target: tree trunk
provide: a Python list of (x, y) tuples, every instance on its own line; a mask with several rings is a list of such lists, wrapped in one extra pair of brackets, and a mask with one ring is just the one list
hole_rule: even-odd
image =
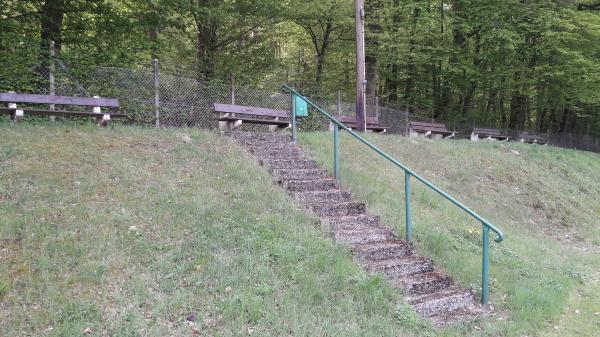
[(49, 54), (51, 40), (55, 42), (55, 50), (60, 52), (62, 43), (62, 24), (64, 16), (65, 6), (65, 0), (46, 0), (43, 5), (40, 16), (41, 29), (40, 33), (41, 41), (41, 50)]
[[(408, 75), (405, 84), (405, 88), (403, 98), (404, 102), (408, 104), (413, 105), (411, 98), (413, 94), (416, 74), (415, 66), (413, 57), (409, 56), (407, 67), (407, 71)], [(415, 34), (420, 14), (420, 8), (416, 7), (413, 12), (412, 19), (411, 37), (409, 41), (409, 48), (410, 50), (409, 55), (412, 55), (412, 51), (414, 50), (416, 42), (415, 38)]]
[(367, 44), (365, 61), (366, 65), (366, 78), (367, 82), (366, 91), (367, 100), (373, 103), (378, 94), (378, 85), (379, 79), (378, 64), (378, 60), (375, 52), (379, 46), (378, 34), (383, 30), (378, 20), (371, 20), (369, 14), (374, 13), (383, 8), (383, 0), (370, 0), (365, 3), (367, 16), (366, 46)]
[(512, 94), (510, 105), (510, 122), (509, 127), (512, 129), (522, 131), (524, 127), (526, 117), (528, 108), (528, 96), (521, 93), (521, 89), (517, 89), (520, 90)]
[(317, 54), (317, 62), (315, 82), (317, 88), (320, 92), (320, 85), (322, 81), (322, 77), (326, 60), (326, 56), (330, 42), (330, 37), (333, 30), (333, 20), (328, 17), (327, 22), (321, 43), (319, 46), (318, 40), (314, 37), (313, 41)]
[[(218, 23), (216, 19), (208, 13), (204, 12), (194, 12), (193, 15), (196, 28), (196, 49), (197, 71), (198, 78), (201, 80), (210, 80), (214, 78), (215, 74), (215, 70), (214, 59), (216, 52), (214, 44), (216, 39), (216, 34), (218, 26)], [(198, 0), (198, 7), (206, 7), (210, 5), (209, 0)]]

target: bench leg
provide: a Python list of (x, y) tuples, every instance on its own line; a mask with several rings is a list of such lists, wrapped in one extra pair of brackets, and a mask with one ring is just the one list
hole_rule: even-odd
[(24, 116), (24, 111), (22, 110), (16, 110), (10, 115), (11, 117), (11, 121), (14, 123), (18, 123)]
[(475, 141), (475, 142), (479, 140), (479, 138), (478, 134), (476, 134), (472, 133), (471, 136), (471, 141)]
[(242, 125), (242, 121), (241, 120), (237, 120), (235, 121), (219, 121), (219, 130), (224, 131), (230, 131), (235, 129)]
[(98, 126), (107, 127), (109, 122), (110, 122), (110, 115), (103, 115), (102, 117), (98, 117), (96, 118), (96, 122)]
[(287, 129), (291, 127), (291, 124), (288, 124), (284, 126), (278, 125), (269, 125), (269, 127), (268, 127), (270, 132), (279, 132)]
[[(16, 110), (10, 114), (10, 119), (15, 123), (17, 123), (23, 117), (24, 113), (24, 111), (22, 110)], [(8, 108), (13, 109), (17, 109), (17, 103), (8, 103)], [(15, 92), (10, 92), (13, 93)]]
[[(290, 127), (291, 127), (291, 124), (287, 124), (283, 126), (281, 125), (269, 125), (268, 128), (270, 132), (278, 132), (284, 130), (285, 130)], [(275, 121), (279, 121), (279, 117), (275, 117)]]

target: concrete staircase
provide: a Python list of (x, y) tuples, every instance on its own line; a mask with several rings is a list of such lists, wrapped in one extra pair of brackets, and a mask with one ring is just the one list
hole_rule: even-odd
[(335, 242), (348, 247), (357, 261), (371, 274), (380, 274), (386, 277), (391, 285), (403, 292), (406, 301), (414, 307), (415, 311), (432, 322), (434, 326), (441, 326), (474, 319), (489, 312), (489, 308), (479, 305), (472, 291), (456, 286), (448, 275), (436, 271), (431, 260), (415, 255), (412, 244), (400, 239), (389, 229), (382, 226), (378, 216), (369, 214), (365, 204), (354, 200), (349, 192), (343, 190), (340, 185), (304, 153), (302, 149), (293, 143), (289, 135), (281, 133), (265, 133), (231, 132), (226, 134), (235, 139), (257, 158), (260, 164), (268, 168), (276, 177), (278, 182), (289, 191), (295, 200), (316, 214)]

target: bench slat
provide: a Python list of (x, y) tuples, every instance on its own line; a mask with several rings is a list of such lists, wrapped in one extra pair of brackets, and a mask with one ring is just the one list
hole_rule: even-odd
[(215, 112), (222, 113), (235, 113), (252, 115), (274, 117), (289, 117), (290, 115), (289, 111), (264, 108), (253, 107), (236, 105), (226, 104), (214, 103), (214, 108)]
[(40, 95), (32, 94), (6, 93), (0, 93), (0, 102), (17, 103), (45, 104), (68, 105), (73, 105), (99, 107), (112, 107), (116, 108), (120, 107), (118, 99), (110, 98), (95, 98), (81, 97), (59, 96)]
[(504, 137), (501, 131), (497, 129), (477, 128), (473, 128), (473, 133), (481, 135), (491, 136)]
[[(352, 123), (356, 124), (356, 116), (346, 115), (334, 115), (333, 117), (343, 123)], [(373, 125), (379, 124), (378, 118), (376, 117), (366, 117), (366, 124), (375, 124)]]
[(218, 119), (218, 121), (231, 122), (237, 121), (239, 120), (243, 122), (246, 122), (254, 124), (276, 125), (284, 126), (289, 125), (292, 123), (289, 121), (277, 121), (273, 120), (257, 119), (249, 118), (227, 117), (223, 117)]
[(18, 110), (23, 110), (26, 114), (39, 115), (53, 115), (58, 116), (65, 115), (87, 117), (100, 117), (104, 115), (109, 115), (112, 117), (127, 117), (127, 115), (121, 113), (103, 112), (99, 113), (80, 111), (51, 110), (38, 109), (16, 108), (0, 108), (0, 114), (11, 114)]
[(447, 132), (452, 133), (451, 131), (445, 128), (436, 128), (418, 127), (412, 127), (413, 130), (418, 131), (423, 131), (440, 132)]
[(437, 128), (447, 129), (447, 128), (444, 124), (436, 123), (418, 122), (414, 121), (410, 121), (411, 126), (418, 127)]

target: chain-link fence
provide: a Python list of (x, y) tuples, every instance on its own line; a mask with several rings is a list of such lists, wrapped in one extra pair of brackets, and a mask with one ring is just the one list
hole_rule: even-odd
[[(107, 67), (79, 64), (70, 64), (58, 58), (52, 58), (46, 63), (40, 64), (37, 57), (23, 54), (21, 62), (5, 65), (6, 56), (0, 52), (0, 92), (12, 91), (22, 93), (90, 97), (94, 96), (118, 98), (121, 104), (121, 112), (127, 113), (127, 118), (122, 120), (123, 123), (138, 125), (169, 127), (193, 127), (213, 129), (218, 127), (218, 116), (213, 107), (213, 103), (228, 103), (240, 105), (274, 109), (289, 110), (291, 105), (291, 96), (275, 90), (280, 84), (274, 82), (270, 89), (260, 88), (243, 85), (236, 85), (234, 81), (210, 82), (199, 80), (185, 73), (161, 71), (158, 63), (130, 68)], [(380, 104), (375, 100), (371, 100), (367, 106), (367, 117), (377, 117), (380, 125), (387, 127), (390, 133), (406, 134), (408, 121), (437, 122), (444, 123), (451, 130), (460, 132), (461, 136), (467, 137), (472, 127), (493, 127), (492, 123), (477, 123), (467, 118), (459, 118), (451, 117), (434, 119), (431, 113), (426, 110), (387, 107)], [(550, 143), (558, 146), (590, 150), (600, 152), (600, 142), (597, 138), (589, 135), (565, 134), (555, 134), (548, 137)], [(338, 94), (338, 99), (314, 98), (315, 103), (332, 114), (355, 115), (355, 105), (352, 99), (342, 99)], [(313, 130), (326, 130), (329, 126), (327, 121), (318, 114), (312, 112), (309, 117), (301, 122), (301, 127)], [(241, 129), (255, 131), (266, 130), (266, 126), (243, 124)], [(71, 110), (83, 109), (80, 107), (65, 107)], [(510, 134), (517, 131), (504, 130)]]
[[(20, 67), (21, 76), (15, 81), (0, 81), (0, 90), (51, 95), (90, 97), (94, 96), (118, 98), (121, 104), (121, 111), (129, 116), (122, 122), (138, 125), (157, 125), (163, 127), (195, 127), (211, 129), (218, 127), (218, 116), (213, 107), (213, 103), (223, 103), (283, 110), (290, 110), (291, 98), (289, 94), (250, 86), (236, 85), (233, 80), (229, 83), (203, 81), (190, 77), (162, 72), (159, 64), (136, 68), (124, 68), (80, 65), (68, 65), (60, 59), (57, 58), (45, 65), (34, 64)], [(378, 117), (381, 124), (390, 127), (391, 132), (402, 133), (406, 131), (406, 111), (367, 104), (367, 117)], [(317, 104), (332, 114), (339, 113), (349, 115), (355, 115), (355, 103), (349, 101), (314, 98)], [(315, 121), (304, 124), (312, 129), (328, 129), (328, 122), (313, 113)], [(242, 125), (242, 129), (251, 130), (261, 130), (267, 127), (252, 125)], [(10, 73), (2, 71), (2, 78), (11, 77)]]

